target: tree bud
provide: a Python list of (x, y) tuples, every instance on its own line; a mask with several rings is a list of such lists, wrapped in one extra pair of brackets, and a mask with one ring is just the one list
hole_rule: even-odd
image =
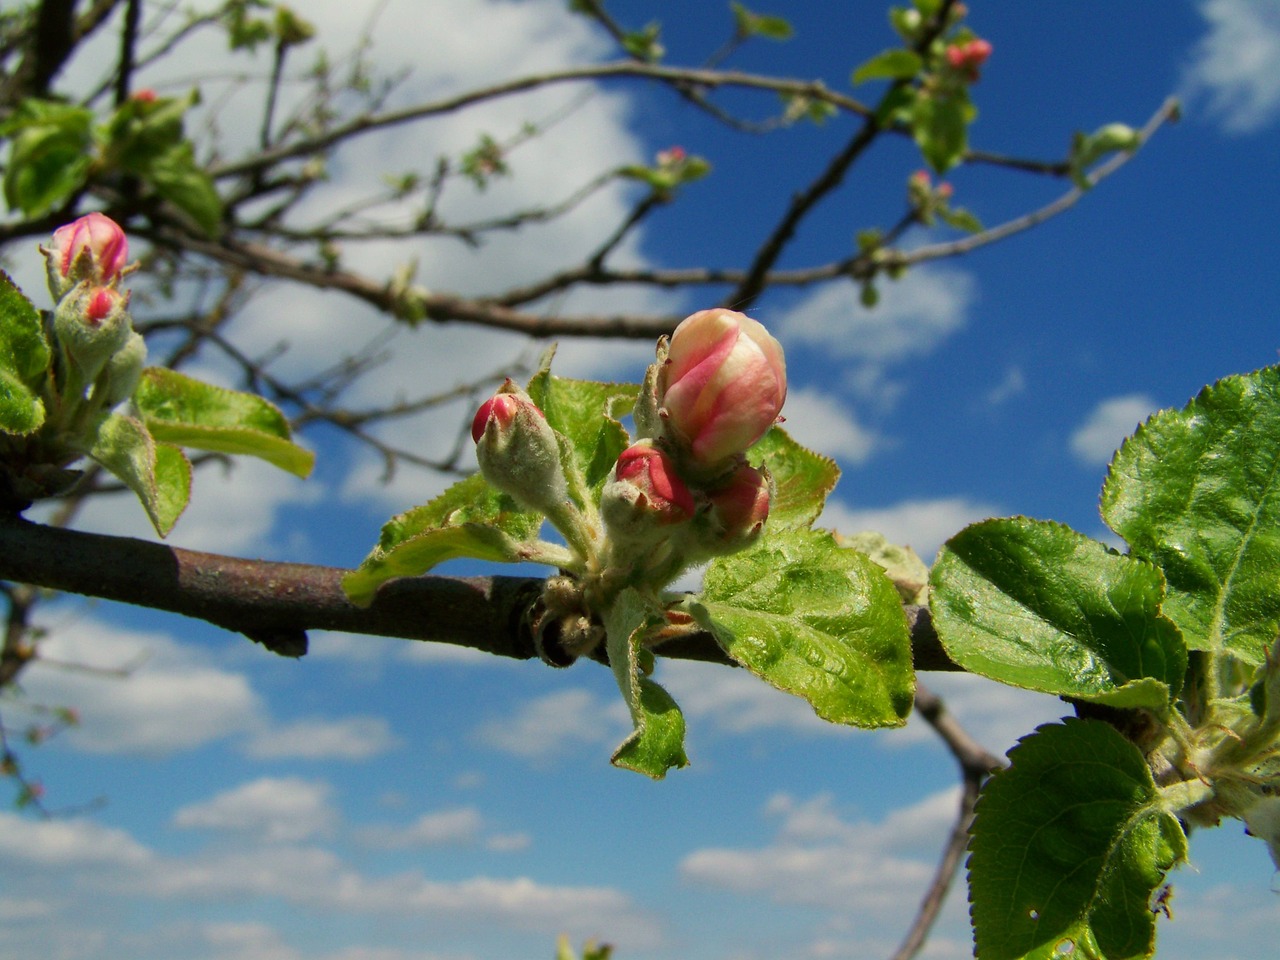
[(697, 466), (712, 466), (741, 453), (762, 436), (777, 419), (786, 395), (785, 363), (781, 346), (760, 323), (738, 312), (719, 308), (697, 312), (684, 320), (674, 331), (657, 383), (658, 401), (667, 426)]
[(131, 397), (138, 383), (147, 358), (147, 350), (144, 338), (136, 332), (131, 332), (122, 347), (111, 356), (106, 365), (106, 378), (102, 400), (105, 408), (110, 409)]
[(711, 506), (709, 517), (713, 525), (713, 536), (719, 549), (729, 552), (736, 552), (748, 546), (758, 538), (768, 517), (771, 494), (771, 482), (767, 473), (744, 463), (737, 468), (725, 485), (707, 493)]
[(473, 420), (472, 434), (477, 446), (477, 459), (484, 477), (496, 488), (510, 495), (523, 506), (556, 515), (563, 509), (567, 496), (566, 482), (561, 468), (559, 444), (555, 433), (531, 398), (509, 378), (496, 394), (482, 405)]
[(85, 281), (96, 287), (115, 286), (126, 264), (128, 253), (127, 239), (123, 231), (113, 220), (101, 213), (93, 212), (57, 229), (54, 233), (49, 248), (40, 248), (46, 259), (49, 288), (54, 299), (61, 299), (79, 283)]
[(946, 48), (945, 55), (949, 66), (958, 73), (962, 74), (967, 81), (976, 82), (979, 78), (979, 70), (993, 52), (993, 47), (987, 40), (973, 39), (966, 42), (951, 44)]
[(602, 495), (601, 510), (606, 524), (612, 531), (625, 531), (640, 527), (663, 527), (689, 520), (696, 509), (691, 490), (677, 474), (671, 458), (660, 448), (646, 441), (641, 441), (624, 450), (616, 463), (613, 480), (606, 485)]
[(82, 282), (59, 300), (54, 312), (54, 331), (64, 353), (77, 370), (84, 385), (92, 382), (115, 353), (125, 346), (132, 332), (127, 306), (129, 298), (112, 287), (94, 287)]

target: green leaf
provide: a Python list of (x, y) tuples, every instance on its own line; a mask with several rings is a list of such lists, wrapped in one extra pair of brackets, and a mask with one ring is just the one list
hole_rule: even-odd
[(191, 217), (206, 235), (212, 237), (218, 235), (223, 212), (221, 200), (210, 177), (196, 164), (190, 143), (184, 143), (149, 163), (142, 175), (160, 195)]
[(757, 36), (778, 41), (790, 40), (795, 32), (789, 21), (781, 16), (757, 14), (736, 2), (730, 4), (734, 15), (736, 32), (743, 37)]
[(1155, 415), (1124, 443), (1112, 463), (1102, 492), (1101, 511), (1108, 525), (1128, 542), (1133, 553), (1150, 559), (1163, 570), (1169, 588), (1164, 612), (1180, 626), (1190, 648), (1230, 653), (1252, 664), (1262, 664), (1265, 650), (1280, 630), (1280, 584), (1275, 575), (1280, 566), (1280, 367), (1269, 367), (1248, 375), (1228, 377), (1206, 388), (1182, 410), (1166, 410)]
[(383, 526), (379, 543), (357, 569), (350, 572), (343, 578), (343, 588), (353, 603), (367, 607), (381, 583), (397, 577), (421, 575), (448, 558), (467, 557), (503, 562), (523, 559), (511, 553), (515, 546), (536, 536), (542, 522), (541, 514), (521, 510), (510, 497), (497, 491), (478, 473), (455, 484), (430, 502), (394, 517)]
[(976, 110), (963, 91), (958, 90), (945, 95), (920, 95), (915, 98), (910, 121), (914, 138), (925, 160), (936, 173), (943, 174), (958, 163), (967, 149), (967, 128), (976, 115)]
[(687, 766), (689, 761), (683, 747), (685, 727), (684, 719), (676, 703), (663, 688), (641, 673), (639, 654), (647, 632), (653, 626), (664, 622), (661, 609), (632, 588), (628, 588), (619, 595), (605, 616), (609, 662), (632, 717), (634, 731), (615, 751), (611, 760), (614, 765), (639, 772), (656, 780), (663, 779), (670, 768)]
[(10, 118), (0, 126), (0, 135), (11, 139), (11, 149), (4, 176), (5, 199), (10, 209), (20, 209), (26, 217), (39, 216), (60, 205), (85, 184), (94, 155), (92, 129), (93, 113), (86, 108), (49, 101), (30, 99), (23, 102)]
[[(543, 412), (548, 422), (569, 445), (562, 455), (572, 494), (580, 507), (585, 506), (584, 498), (598, 503), (598, 496), (616, 463), (618, 456), (630, 443), (630, 439), (619, 419), (631, 412), (640, 389), (634, 384), (603, 383), (562, 378), (549, 373), (549, 354), (527, 387), (528, 394)], [(573, 490), (575, 472), (585, 485), (585, 490)]]
[(976, 953), (984, 960), (1014, 960), (1068, 956), (1112, 960), (1149, 957), (1154, 950), (1155, 917), (1148, 903), (1169, 869), (1186, 857), (1186, 838), (1176, 818), (1164, 810), (1142, 752), (1105, 722), (1070, 718), (1062, 724), (1047, 724), (1019, 742), (1008, 755), (1012, 765), (989, 780), (977, 805), (968, 864)]
[(151, 367), (144, 370), (133, 399), (141, 416), (154, 439), (186, 447), (225, 453), (255, 456), (297, 476), (306, 477), (314, 466), (314, 454), (292, 443), (288, 421), (280, 410), (262, 397), (215, 386), (166, 368)]
[(1091, 167), (1110, 154), (1121, 151), (1132, 153), (1141, 146), (1141, 134), (1125, 124), (1111, 123), (1100, 128), (1091, 135), (1075, 134), (1069, 158), (1070, 173), (1073, 180), (1080, 189), (1087, 190), (1093, 187), (1087, 173)]
[(837, 546), (830, 533), (811, 530), (774, 531), (766, 527), (766, 537), (751, 551), (714, 560), (705, 572), (703, 593), (691, 610), (729, 656), (772, 685), (806, 699), (825, 720), (868, 728), (901, 725), (912, 708), (914, 680), (908, 628), (897, 592), (880, 567), (863, 554)]
[(0, 431), (18, 434), (32, 433), (43, 423), (45, 412), (43, 403), (33, 388), (49, 367), (50, 352), (38, 311), (7, 275), (0, 271)]
[(1156, 568), (1143, 560), (1121, 555), (1063, 525), (1019, 518), (986, 520), (966, 528), (946, 543), (934, 566), (931, 579), (931, 610), (938, 635), (951, 658), (967, 670), (1015, 686), (1121, 707), (1165, 708), (1182, 687), (1187, 665), (1186, 649), (1175, 625), (1160, 612), (1164, 581)]
[(923, 60), (914, 51), (898, 48), (883, 51), (862, 64), (852, 73), (851, 83), (856, 86), (868, 81), (881, 79), (900, 80), (911, 79), (920, 73), (923, 68)]
[(775, 493), (770, 502), (768, 525), (771, 530), (797, 529), (810, 526), (822, 512), (826, 497), (835, 486), (840, 472), (834, 461), (798, 444), (781, 427), (773, 426), (747, 453), (749, 463), (767, 468), (775, 484)]
[(983, 229), (982, 223), (976, 216), (966, 209), (962, 208), (941, 208), (936, 211), (939, 218), (952, 227), (970, 233), (980, 233)]
[(157, 532), (163, 537), (171, 530), (189, 500), (191, 475), (189, 463), (179, 448), (155, 441), (143, 423), (131, 417), (115, 414), (106, 418), (99, 427), (95, 441), (88, 454), (127, 485), (137, 495)]

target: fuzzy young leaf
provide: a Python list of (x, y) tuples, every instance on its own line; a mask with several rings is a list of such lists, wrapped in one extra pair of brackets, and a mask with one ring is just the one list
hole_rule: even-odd
[(898, 593), (881, 568), (863, 554), (839, 547), (829, 533), (804, 529), (771, 532), (751, 551), (714, 560), (705, 574), (703, 593), (691, 611), (730, 657), (770, 684), (808, 700), (819, 716), (832, 722), (871, 728), (903, 724), (912, 707), (914, 684), (909, 634)]
[(33, 387), (36, 381), (49, 368), (50, 352), (38, 311), (5, 273), (0, 272), (0, 431), (19, 434), (31, 433), (44, 421), (44, 406)]
[(1149, 559), (1163, 570), (1169, 589), (1164, 612), (1180, 626), (1190, 648), (1229, 653), (1258, 665), (1280, 629), (1280, 592), (1275, 573), (1280, 567), (1280, 367), (1269, 367), (1248, 375), (1228, 377), (1206, 388), (1182, 410), (1166, 410), (1155, 415), (1124, 443), (1112, 463), (1101, 497), (1102, 515), (1110, 527), (1128, 542), (1133, 553)]
[(689, 765), (683, 746), (685, 727), (683, 716), (675, 702), (665, 690), (642, 673), (639, 662), (640, 647), (649, 628), (662, 622), (662, 611), (630, 587), (619, 595), (606, 616), (607, 641), (609, 660), (617, 682), (627, 703), (634, 727), (633, 732), (615, 751), (611, 761), (614, 765), (639, 772), (656, 780), (664, 778), (668, 769)]
[(994, 776), (985, 787), (976, 809), (968, 866), (977, 955), (986, 960), (1014, 960), (1067, 955), (1124, 960), (1149, 957), (1154, 949), (1155, 919), (1148, 902), (1169, 869), (1186, 857), (1186, 837), (1176, 818), (1164, 809), (1142, 753), (1106, 722), (1070, 718), (1063, 723), (1044, 725), (1009, 751), (1010, 767)]
[(176, 447), (156, 441), (141, 422), (131, 417), (116, 414), (107, 417), (98, 429), (96, 439), (87, 454), (126, 484), (137, 495), (157, 532), (163, 537), (170, 531), (187, 504), (190, 495), (191, 467), (184, 454)]
[(840, 472), (834, 461), (798, 444), (780, 427), (774, 426), (747, 451), (748, 461), (754, 466), (767, 468), (774, 482), (775, 493), (770, 502), (768, 525), (771, 530), (797, 529), (809, 527), (822, 511), (826, 497), (835, 486)]
[(379, 544), (359, 566), (344, 577), (342, 587), (354, 604), (369, 605), (382, 582), (398, 577), (421, 575), (445, 560), (466, 557), (502, 562), (513, 562), (528, 558), (520, 554), (521, 544), (535, 537), (542, 523), (541, 514), (521, 510), (510, 497), (497, 491), (478, 473), (455, 484), (430, 502), (394, 517), (383, 526)]
[(145, 370), (132, 398), (154, 439), (186, 447), (225, 453), (255, 456), (299, 477), (308, 476), (314, 464), (314, 454), (292, 443), (288, 422), (279, 409), (261, 397), (211, 385), (166, 368), (151, 367)]
[[(549, 373), (549, 355), (528, 385), (528, 393), (544, 414), (548, 423), (569, 445), (562, 455), (571, 490), (580, 507), (585, 506), (580, 497), (598, 500), (599, 492), (609, 477), (619, 455), (629, 444), (630, 440), (619, 419), (630, 412), (638, 394), (638, 387), (632, 384), (603, 383), (562, 378)], [(585, 484), (586, 490), (574, 491), (574, 474)]]
[(965, 153), (968, 143), (968, 126), (976, 118), (976, 110), (966, 95), (960, 90), (948, 94), (929, 96), (923, 94), (915, 97), (910, 122), (914, 138), (925, 160), (936, 173), (942, 174), (957, 164)]
[(1015, 686), (1121, 707), (1145, 707), (1162, 711), (1182, 687), (1187, 664), (1186, 649), (1175, 625), (1160, 612), (1164, 581), (1150, 563), (1119, 554), (1063, 525), (1020, 518), (988, 520), (966, 528), (946, 543), (934, 566), (931, 579), (931, 605), (935, 628), (950, 657), (967, 670)]

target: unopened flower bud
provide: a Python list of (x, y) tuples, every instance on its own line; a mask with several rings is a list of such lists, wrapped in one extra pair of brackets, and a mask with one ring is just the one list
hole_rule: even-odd
[(472, 434), (477, 446), (477, 459), (484, 477), (496, 488), (510, 495), (523, 506), (550, 514), (561, 510), (567, 497), (566, 484), (561, 466), (558, 439), (542, 412), (525, 392), (508, 379), (499, 392), (482, 405), (473, 420)]
[(786, 396), (786, 374), (782, 347), (761, 324), (739, 312), (719, 308), (697, 312), (684, 320), (674, 331), (657, 383), (658, 401), (664, 418), (677, 443), (687, 451), (695, 466), (711, 467), (745, 451), (776, 422)]
[(707, 493), (711, 506), (709, 518), (713, 526), (712, 534), (718, 548), (726, 552), (735, 552), (748, 546), (759, 537), (769, 513), (771, 484), (768, 473), (742, 463), (723, 486)]
[(677, 474), (671, 458), (660, 448), (647, 441), (641, 441), (624, 450), (616, 464), (613, 478), (604, 488), (601, 504), (602, 516), (611, 533), (633, 533), (643, 529), (664, 527), (690, 520), (695, 510), (694, 498), (687, 485)]
[(965, 42), (952, 44), (946, 48), (945, 55), (949, 66), (970, 82), (976, 82), (979, 78), (979, 70), (993, 52), (993, 47), (987, 40), (973, 39)]
[(64, 353), (77, 370), (82, 382), (87, 385), (95, 379), (113, 355), (125, 345), (132, 332), (127, 306), (129, 297), (110, 287), (94, 287), (82, 282), (59, 300), (54, 312), (54, 331)]
[(54, 299), (61, 299), (79, 283), (86, 280), (95, 287), (115, 286), (126, 264), (128, 253), (127, 239), (123, 231), (113, 220), (101, 213), (93, 212), (57, 229), (54, 233), (49, 247), (40, 248), (46, 259), (49, 288)]

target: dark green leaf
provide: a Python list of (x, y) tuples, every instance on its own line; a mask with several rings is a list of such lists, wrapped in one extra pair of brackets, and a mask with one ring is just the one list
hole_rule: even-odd
[(279, 409), (262, 397), (218, 387), (165, 368), (150, 367), (144, 370), (133, 399), (152, 436), (159, 440), (197, 449), (255, 456), (298, 476), (307, 477), (314, 463), (314, 454), (292, 443), (288, 422)]
[(196, 164), (190, 144), (184, 143), (154, 160), (141, 174), (154, 188), (156, 192), (191, 217), (207, 236), (216, 236), (220, 227), (222, 215), (222, 203), (210, 177)]
[(1269, 367), (1248, 375), (1228, 377), (1205, 389), (1183, 409), (1160, 411), (1128, 439), (1114, 458), (1101, 496), (1102, 513), (1109, 526), (1127, 541), (1134, 553), (1152, 560), (1162, 569), (1169, 585), (1165, 611), (1181, 628), (1191, 648), (1230, 653), (1252, 664), (1260, 664), (1280, 625), (1280, 469), (1280, 367)]
[(713, 560), (705, 575), (703, 593), (693, 611), (703, 627), (711, 632), (729, 656), (772, 685), (806, 699), (825, 720), (865, 727), (902, 725), (911, 709), (915, 689), (909, 635), (898, 593), (881, 568), (863, 554), (839, 547), (829, 533), (804, 529), (768, 533), (752, 551)]
[(32, 433), (43, 423), (45, 413), (43, 404), (35, 388), (49, 366), (50, 354), (39, 313), (7, 275), (0, 271), (0, 431), (18, 434)]
[(975, 111), (967, 96), (961, 90), (950, 93), (930, 96), (922, 95), (916, 97), (911, 118), (913, 136), (925, 160), (936, 173), (941, 174), (955, 166), (963, 156), (967, 148), (967, 130), (975, 115)]
[(1143, 560), (1121, 555), (1063, 525), (1020, 518), (988, 520), (970, 526), (947, 542), (932, 569), (931, 607), (936, 630), (950, 657), (967, 670), (1015, 686), (1122, 707), (1164, 708), (1181, 689), (1187, 666), (1186, 649), (1175, 625), (1161, 613), (1163, 582), (1158, 569)]
[(430, 502), (394, 517), (383, 526), (379, 544), (359, 567), (344, 577), (343, 586), (352, 603), (367, 605), (382, 582), (398, 577), (422, 575), (447, 558), (466, 557), (508, 562), (522, 558), (509, 554), (512, 544), (535, 537), (543, 521), (540, 514), (522, 511), (510, 497), (497, 491), (478, 473), (455, 484)]
[(973, 827), (969, 865), (970, 894), (977, 952), (983, 960), (1019, 960), (1031, 957), (1071, 956), (1115, 960), (1149, 957), (1154, 950), (1155, 918), (1148, 903), (1169, 869), (1186, 857), (1186, 838), (1176, 818), (1164, 810), (1142, 752), (1104, 722), (1071, 718), (1060, 724), (1045, 725), (1021, 741), (1010, 753), (1011, 768), (996, 774), (982, 791)]

